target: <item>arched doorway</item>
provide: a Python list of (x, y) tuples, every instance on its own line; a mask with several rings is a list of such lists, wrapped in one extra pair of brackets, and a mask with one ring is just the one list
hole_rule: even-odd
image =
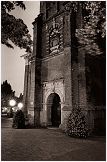
[(60, 99), (59, 95), (55, 93), (51, 93), (48, 97), (47, 102), (47, 115), (48, 125), (54, 126), (57, 127), (61, 124), (61, 108)]

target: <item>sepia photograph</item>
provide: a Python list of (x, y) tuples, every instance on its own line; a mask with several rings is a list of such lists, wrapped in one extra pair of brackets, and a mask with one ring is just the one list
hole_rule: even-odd
[(106, 161), (106, 1), (29, 1), (1, 1), (1, 161)]

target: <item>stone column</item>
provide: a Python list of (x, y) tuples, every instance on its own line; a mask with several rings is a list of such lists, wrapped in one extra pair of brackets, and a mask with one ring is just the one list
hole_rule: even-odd
[(71, 12), (69, 11), (65, 11), (64, 18), (64, 32), (63, 30), (64, 38), (64, 63), (63, 67), (64, 71), (63, 75), (64, 77), (64, 83), (65, 95), (65, 99), (62, 110), (62, 115), (63, 119), (62, 126), (63, 124), (66, 120), (72, 109), (72, 84), (71, 71), (72, 73), (71, 68)]
[(35, 75), (36, 71), (35, 70), (36, 62), (37, 46), (37, 19), (35, 19), (35, 21), (33, 23), (34, 27), (33, 34), (33, 52), (31, 56), (30, 63), (31, 63), (30, 68), (30, 82), (29, 87), (30, 85), (29, 89), (30, 93), (29, 91), (29, 99), (27, 100), (28, 104), (28, 108), (29, 124), (33, 126), (34, 126), (34, 122), (35, 118), (34, 115), (35, 117)]
[(78, 86), (79, 92), (79, 106), (82, 110), (86, 110), (87, 108), (87, 103), (86, 88), (86, 80), (85, 67), (86, 69), (85, 62), (85, 53), (80, 46), (78, 49), (78, 70), (79, 68), (78, 77), (78, 84), (79, 88)]
[(40, 111), (42, 108), (42, 98), (41, 100), (42, 96), (42, 92), (41, 88), (42, 90), (41, 85), (41, 59), (36, 59), (35, 74), (35, 107), (34, 118), (34, 122), (35, 126), (39, 126), (40, 124)]
[(40, 47), (41, 43), (40, 45), (41, 38), (40, 40), (41, 36), (41, 15), (39, 15), (35, 20), (33, 23), (34, 27), (34, 32), (33, 36), (34, 34), (33, 43), (33, 53), (31, 59), (31, 77), (30, 94), (29, 109), (29, 113), (31, 117), (30, 119), (30, 123), (34, 125), (35, 126), (39, 126), (40, 124), (40, 117), (41, 101), (40, 97), (41, 93), (41, 59), (39, 59), (40, 53), (40, 49), (41, 51)]
[[(82, 72), (84, 73), (85, 71), (85, 63), (84, 60), (85, 62), (85, 57), (83, 57), (83, 53), (81, 53), (80, 49), (79, 51), (77, 40), (75, 36), (76, 29), (81, 29), (82, 27), (82, 10), (81, 5), (78, 1), (77, 11), (78, 12), (72, 11), (71, 20), (72, 27), (71, 25), (72, 34), (71, 32), (72, 36), (72, 42), (71, 46), (72, 50), (72, 65), (71, 63), (72, 69), (72, 99), (73, 107), (74, 109), (78, 108), (80, 104), (79, 103), (81, 99), (81, 96), (83, 95), (83, 96), (86, 94), (82, 94), (83, 93), (82, 92), (79, 87), (80, 87), (79, 76), (80, 78), (80, 72), (81, 74), (80, 70), (83, 69), (84, 69)], [(84, 75), (83, 78), (81, 79), (84, 79)]]
[(24, 83), (24, 88), (23, 101), (24, 106), (23, 109), (25, 116), (26, 117), (27, 117), (28, 111), (28, 99), (29, 95), (28, 97), (29, 91), (29, 74), (30, 70), (29, 65), (30, 67), (29, 62), (29, 57), (26, 53), (26, 55), (24, 55), (25, 63), (25, 70)]
[[(85, 59), (86, 61), (86, 55), (85, 50), (81, 47), (83, 46), (78, 46), (78, 54), (77, 58), (78, 68), (78, 74), (77, 72), (78, 76), (77, 78), (78, 82), (78, 105), (81, 109), (81, 110), (84, 114), (86, 116), (87, 124), (89, 129), (92, 129), (94, 124), (94, 117), (93, 112), (88, 109), (90, 109), (87, 101), (86, 83), (86, 64)], [(76, 17), (76, 24), (77, 30), (81, 29), (83, 28), (82, 19), (82, 7), (80, 3), (78, 1), (78, 11)]]
[(31, 63), (31, 68), (30, 66), (31, 70), (31, 77), (30, 88), (29, 101), (28, 99), (29, 105), (28, 111), (29, 117), (29, 123), (32, 125), (34, 125), (34, 114), (35, 100), (35, 61), (32, 60)]

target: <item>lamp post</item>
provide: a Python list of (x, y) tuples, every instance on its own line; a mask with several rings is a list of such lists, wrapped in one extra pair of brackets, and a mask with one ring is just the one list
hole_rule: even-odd
[(12, 98), (9, 102), (10, 107), (11, 105), (10, 113), (10, 117), (13, 117), (13, 109), (12, 108), (16, 105), (16, 101), (13, 99)]
[(19, 102), (21, 103), (18, 103), (18, 107), (20, 111), (21, 110), (23, 106), (23, 103)]

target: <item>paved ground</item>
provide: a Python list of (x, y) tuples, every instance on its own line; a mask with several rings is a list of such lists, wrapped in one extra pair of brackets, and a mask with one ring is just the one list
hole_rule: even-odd
[(105, 149), (106, 145), (104, 137), (95, 137), (87, 139), (86, 140), (73, 138), (67, 136), (63, 133), (56, 129), (14, 129), (10, 128), (12, 121), (11, 119), (7, 120), (2, 120), (2, 125), (1, 136), (2, 134), (1, 142), (2, 146), (1, 147), (1, 155), (2, 161), (42, 161), (40, 160), (46, 161), (44, 160), (51, 161), (51, 160), (58, 161), (105, 161)]

